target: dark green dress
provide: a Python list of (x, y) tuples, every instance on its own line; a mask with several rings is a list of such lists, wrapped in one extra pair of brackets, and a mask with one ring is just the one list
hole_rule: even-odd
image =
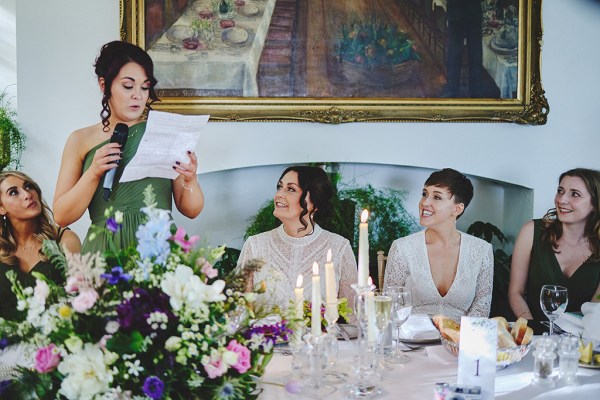
[(554, 252), (550, 245), (542, 242), (542, 222), (537, 218), (534, 222), (534, 235), (527, 285), (527, 303), (532, 314), (534, 320), (541, 321), (548, 320), (541, 308), (539, 298), (542, 286), (548, 284), (560, 285), (568, 288), (568, 303), (566, 311), (571, 312), (580, 312), (582, 304), (591, 300), (600, 282), (600, 262), (586, 262), (581, 265), (570, 278), (566, 278), (563, 274)]
[[(108, 242), (110, 234), (117, 249), (122, 249), (137, 244), (136, 233), (138, 227), (144, 220), (144, 214), (139, 210), (145, 206), (143, 191), (148, 185), (152, 184), (158, 208), (172, 210), (172, 184), (170, 179), (162, 178), (146, 178), (131, 182), (119, 183), (118, 179), (129, 162), (135, 154), (142, 138), (146, 127), (146, 122), (142, 122), (130, 127), (127, 142), (123, 151), (121, 165), (115, 177), (115, 185), (108, 201), (103, 200), (103, 178), (100, 182), (88, 207), (89, 214), (92, 224), (101, 227), (105, 226), (106, 220), (104, 213), (107, 208), (113, 206), (113, 212), (118, 210), (123, 212), (124, 218), (121, 228), (115, 233), (104, 233), (96, 236), (93, 240), (88, 240), (92, 231), (90, 227), (82, 246), (82, 253), (102, 251), (109, 249)], [(83, 173), (89, 168), (93, 159), (96, 150), (106, 144), (108, 140), (99, 144), (90, 150), (84, 161)]]
[(35, 287), (36, 279), (31, 273), (36, 272), (43, 274), (50, 280), (61, 285), (65, 283), (64, 273), (48, 262), (40, 261), (27, 273), (23, 272), (19, 267), (0, 264), (0, 317), (9, 319), (13, 319), (18, 315), (18, 311), (16, 310), (17, 300), (12, 290), (12, 284), (5, 275), (10, 270), (16, 271), (17, 279), (23, 287)]

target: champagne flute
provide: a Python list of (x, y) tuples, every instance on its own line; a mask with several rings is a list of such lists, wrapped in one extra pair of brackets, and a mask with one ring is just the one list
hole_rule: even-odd
[(390, 286), (385, 289), (385, 294), (388, 295), (392, 298), (392, 323), (396, 330), (396, 343), (395, 350), (392, 356), (389, 360), (394, 363), (404, 363), (408, 362), (412, 359), (400, 351), (400, 333), (401, 327), (411, 314), (413, 305), (411, 291), (403, 286)]
[(556, 285), (544, 285), (541, 290), (540, 295), (540, 301), (541, 309), (548, 318), (550, 323), (549, 330), (549, 335), (553, 335), (554, 329), (554, 322), (566, 309), (568, 302), (568, 293), (567, 288)]
[(384, 339), (385, 331), (390, 322), (391, 318), (392, 299), (390, 296), (379, 294), (374, 296), (375, 312), (375, 322), (376, 326), (379, 331), (380, 335), (380, 352), (383, 358), (384, 354)]

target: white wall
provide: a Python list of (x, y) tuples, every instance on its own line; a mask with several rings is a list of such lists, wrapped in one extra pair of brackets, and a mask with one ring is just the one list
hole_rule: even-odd
[[(470, 175), (490, 178), (534, 189), (533, 215), (540, 216), (551, 207), (558, 175), (565, 170), (577, 166), (599, 168), (598, 158), (600, 123), (597, 95), (600, 91), (600, 80), (597, 71), (600, 60), (597, 41), (600, 36), (600, 2), (593, 0), (545, 0), (543, 4), (544, 41), (542, 63), (542, 80), (550, 105), (549, 122), (543, 126), (522, 126), (513, 124), (469, 123), (357, 123), (334, 126), (321, 124), (291, 123), (210, 123), (201, 138), (197, 149), (200, 159), (200, 181), (215, 181), (208, 172), (268, 164), (277, 165), (311, 161), (353, 162), (413, 166), (434, 169), (450, 166)], [(92, 64), (101, 44), (118, 38), (118, 1), (30, 0), (17, 2), (18, 74), (19, 118), (29, 138), (29, 149), (23, 158), (24, 170), (40, 181), (48, 199), (52, 198), (63, 146), (69, 133), (75, 129), (98, 122), (100, 95), (94, 78)], [(207, 204), (207, 211), (195, 222), (185, 223), (209, 237), (219, 222), (203, 223), (206, 213), (236, 213), (235, 207), (244, 207), (244, 198), (240, 196), (231, 200), (231, 209), (219, 208), (225, 203)], [(235, 174), (229, 174), (225, 182), (213, 182), (214, 186), (239, 185), (241, 193), (255, 190), (255, 181), (235, 181)], [(85, 218), (74, 227), (81, 234), (89, 222)]]
[(0, 94), (6, 89), (7, 94), (6, 101), (10, 100), (12, 106), (17, 107), (17, 101), (16, 97), (17, 91), (17, 75), (16, 62), (17, 58), (16, 39), (16, 20), (15, 16), (16, 4), (16, 0), (0, 0)]

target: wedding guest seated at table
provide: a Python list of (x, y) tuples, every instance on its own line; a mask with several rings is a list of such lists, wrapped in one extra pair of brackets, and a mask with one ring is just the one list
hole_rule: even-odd
[(385, 286), (399, 285), (408, 287), (412, 292), (414, 313), (441, 314), (457, 319), (463, 316), (488, 317), (490, 312), (493, 276), (493, 259), (492, 246), (485, 241), (457, 230), (456, 221), (464, 212), (473, 197), (473, 186), (466, 176), (455, 170), (448, 168), (432, 173), (425, 182), (419, 204), (419, 222), (426, 229), (394, 241), (389, 251), (384, 283)]
[[(188, 150), (186, 159), (176, 161), (171, 167), (179, 175), (174, 179), (149, 177), (129, 182), (118, 182), (120, 172), (115, 174), (115, 181), (111, 191), (105, 193), (104, 182), (107, 171), (117, 167), (116, 161), (120, 160), (121, 171), (135, 155), (146, 129), (145, 113), (158, 98), (154, 89), (157, 82), (154, 76), (152, 59), (143, 49), (130, 43), (113, 40), (102, 47), (95, 63), (95, 70), (102, 95), (101, 121), (93, 125), (76, 130), (69, 137), (65, 145), (55, 191), (53, 207), (56, 222), (61, 226), (66, 226), (78, 220), (88, 208), (92, 224), (101, 227), (105, 224), (105, 209), (123, 212), (122, 228), (115, 232), (95, 233), (95, 239), (90, 241), (91, 227), (83, 242), (83, 252), (101, 252), (109, 248), (109, 234), (117, 250), (138, 242), (134, 234), (145, 216), (141, 209), (145, 207), (143, 191), (149, 184), (153, 186), (157, 208), (171, 210), (173, 200), (180, 213), (189, 218), (198, 216), (204, 205), (204, 195), (197, 179), (197, 158), (192, 148)], [(123, 148), (117, 143), (111, 143), (110, 138), (118, 123), (128, 125), (127, 141)]]
[[(323, 169), (310, 166), (291, 166), (284, 170), (277, 183), (274, 199), (274, 215), (282, 224), (273, 230), (249, 237), (244, 244), (238, 262), (238, 269), (249, 260), (259, 258), (267, 262), (254, 277), (254, 285), (264, 280), (266, 284), (266, 293), (261, 301), (287, 308), (294, 295), (294, 289), (299, 275), (303, 276), (305, 298), (310, 299), (312, 285), (313, 263), (318, 262), (320, 269), (320, 276), (324, 276), (327, 253), (330, 248), (335, 271), (335, 279), (338, 298), (346, 297), (351, 308), (354, 300), (354, 291), (350, 285), (357, 282), (357, 264), (349, 241), (341, 236), (323, 229), (317, 222), (327, 219), (331, 211), (332, 186), (327, 175)], [(321, 278), (322, 293), (324, 294), (325, 279)]]
[(582, 304), (589, 301), (597, 301), (600, 289), (600, 171), (591, 169), (577, 168), (565, 172), (559, 176), (559, 183), (554, 200), (554, 208), (550, 209), (541, 219), (535, 219), (526, 223), (522, 228), (517, 238), (513, 251), (509, 289), (509, 301), (515, 316), (538, 321), (548, 320), (540, 307), (540, 292), (543, 285), (551, 284), (563, 286), (568, 289), (568, 303), (566, 311), (580, 312)]
[(9, 271), (15, 271), (17, 280), (25, 287), (34, 287), (36, 279), (31, 272), (37, 272), (45, 275), (49, 280), (60, 282), (65, 279), (60, 271), (52, 265), (42, 251), (42, 244), (44, 240), (52, 240), (58, 242), (71, 252), (79, 252), (81, 247), (80, 239), (72, 230), (61, 228), (55, 224), (52, 218), (52, 213), (43, 198), (39, 185), (25, 174), (17, 171), (5, 171), (0, 174), (0, 216), (2, 220), (0, 242), (0, 317), (10, 318), (16, 312), (17, 300), (11, 289), (12, 285), (5, 274)]

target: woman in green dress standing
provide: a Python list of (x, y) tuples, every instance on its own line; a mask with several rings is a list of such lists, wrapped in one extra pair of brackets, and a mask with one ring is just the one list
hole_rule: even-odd
[(567, 311), (579, 312), (583, 303), (596, 300), (600, 292), (600, 171), (581, 168), (576, 168), (563, 173), (560, 177), (555, 199), (555, 208), (551, 209), (543, 218), (527, 222), (521, 230), (516, 241), (512, 258), (511, 275), (509, 289), (509, 300), (514, 316), (538, 321), (547, 320), (540, 307), (540, 293), (542, 285), (551, 284), (563, 286), (568, 289), (568, 300)]
[(74, 232), (59, 227), (53, 222), (50, 209), (42, 198), (41, 189), (29, 176), (17, 171), (5, 171), (0, 174), (0, 212), (1, 224), (0, 247), (0, 317), (10, 318), (16, 314), (17, 300), (11, 289), (12, 285), (5, 274), (9, 271), (15, 271), (17, 280), (25, 287), (35, 287), (36, 278), (30, 273), (35, 272), (44, 274), (48, 279), (58, 283), (64, 281), (64, 273), (55, 268), (48, 260), (42, 251), (43, 240), (53, 240), (61, 244), (71, 252), (79, 252), (81, 248), (80, 240)]
[[(103, 178), (106, 172), (117, 167), (115, 161), (120, 160), (120, 165), (126, 166), (136, 152), (146, 126), (143, 112), (151, 108), (151, 104), (158, 99), (154, 89), (157, 82), (153, 74), (153, 63), (148, 54), (137, 46), (126, 42), (114, 41), (103, 45), (95, 64), (95, 70), (103, 96), (102, 101), (101, 122), (75, 131), (69, 137), (64, 149), (55, 194), (53, 206), (56, 222), (64, 227), (78, 220), (88, 208), (92, 225), (103, 226), (105, 222), (104, 211), (110, 207), (115, 211), (122, 211), (124, 216), (122, 227), (111, 239), (118, 248), (124, 248), (136, 243), (135, 233), (144, 216), (140, 210), (144, 205), (143, 191), (149, 184), (153, 186), (158, 208), (171, 210), (172, 197), (180, 213), (189, 218), (195, 218), (201, 211), (204, 205), (204, 196), (197, 179), (197, 159), (192, 149), (188, 150), (188, 160), (177, 161), (172, 167), (180, 175), (174, 180), (162, 178), (147, 178), (130, 182), (118, 183), (119, 172), (115, 178), (116, 182), (107, 202), (103, 198)], [(108, 236), (99, 235), (90, 241), (91, 227), (83, 244), (83, 252), (105, 251), (108, 247)], [(128, 139), (123, 149), (118, 143), (109, 143), (112, 132), (118, 123), (126, 124), (129, 128)]]

